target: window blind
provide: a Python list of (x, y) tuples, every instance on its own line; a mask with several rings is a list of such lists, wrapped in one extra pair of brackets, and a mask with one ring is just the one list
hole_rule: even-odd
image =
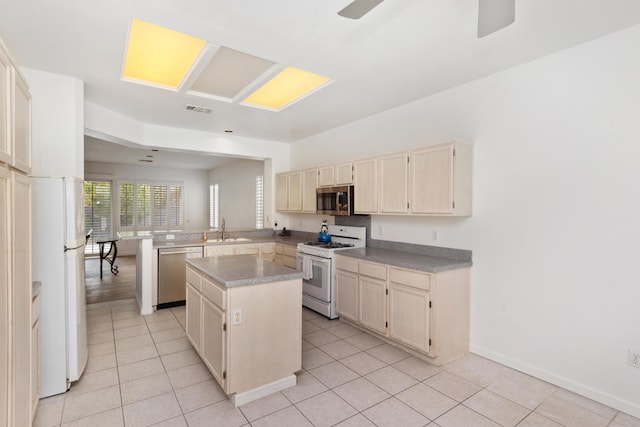
[(219, 184), (212, 184), (209, 188), (209, 227), (213, 229), (219, 228)]
[(262, 229), (264, 226), (264, 195), (263, 182), (264, 180), (262, 175), (258, 175), (260, 176), (256, 176), (256, 229)]

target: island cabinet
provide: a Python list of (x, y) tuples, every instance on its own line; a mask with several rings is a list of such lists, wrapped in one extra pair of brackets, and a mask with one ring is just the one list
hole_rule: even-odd
[(469, 267), (433, 273), (415, 270), (361, 260), (338, 254), (336, 258), (336, 276), (337, 312), (340, 318), (357, 326), (377, 334), (383, 339), (424, 356), (428, 360), (438, 365), (468, 353), (469, 329)]
[(253, 256), (238, 255), (224, 258), (216, 257), (187, 260), (186, 334), (189, 340), (215, 379), (236, 406), (247, 403), (296, 384), (295, 372), (301, 370), (301, 321), (302, 291), (301, 274)]

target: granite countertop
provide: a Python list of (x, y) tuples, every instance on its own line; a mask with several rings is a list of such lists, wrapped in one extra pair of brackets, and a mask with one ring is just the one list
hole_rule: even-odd
[(348, 249), (337, 251), (336, 254), (364, 260), (426, 272), (435, 273), (465, 268), (472, 267), (472, 262), (432, 256), (368, 247), (364, 248)]
[(199, 240), (154, 240), (152, 249), (193, 247), (202, 246), (227, 245), (233, 245), (258, 243), (268, 243), (272, 242), (296, 246), (299, 242), (300, 244), (309, 240), (295, 237), (285, 237), (275, 236), (273, 237), (252, 237), (246, 238), (238, 237), (238, 239), (230, 239), (223, 241), (215, 239), (210, 239), (206, 242)]
[(251, 255), (230, 255), (232, 256), (218, 257), (192, 258), (186, 260), (187, 264), (203, 274), (218, 284), (227, 287), (261, 284), (285, 280), (300, 279), (303, 277), (303, 273), (291, 268), (276, 264)]

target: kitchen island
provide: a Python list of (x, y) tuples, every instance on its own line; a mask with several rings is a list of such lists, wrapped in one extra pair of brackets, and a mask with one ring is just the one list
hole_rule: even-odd
[(254, 256), (244, 255), (231, 256), (187, 259), (186, 331), (188, 338), (218, 383), (236, 407), (297, 384), (295, 373), (301, 369), (302, 273)]

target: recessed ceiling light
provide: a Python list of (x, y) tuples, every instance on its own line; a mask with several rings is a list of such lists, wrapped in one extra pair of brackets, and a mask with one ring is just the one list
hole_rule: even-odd
[(287, 67), (249, 96), (243, 100), (242, 104), (278, 111), (279, 111), (316, 91), (332, 82), (329, 78), (290, 66)]
[(137, 82), (176, 89), (179, 87), (206, 44), (204, 40), (132, 17), (127, 48), (123, 70), (123, 78)]
[(225, 133), (232, 133), (235, 131), (228, 129), (224, 130)]

